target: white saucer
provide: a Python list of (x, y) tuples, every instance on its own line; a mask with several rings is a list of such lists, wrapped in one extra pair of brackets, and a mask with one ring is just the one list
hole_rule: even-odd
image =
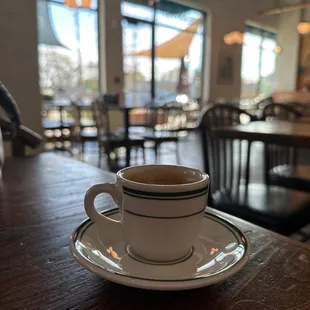
[[(220, 217), (206, 213), (198, 236), (191, 254), (183, 260), (172, 264), (164, 264), (148, 263), (134, 258), (128, 254), (126, 244), (122, 237), (122, 232), (111, 233), (108, 227), (102, 228), (99, 235), (97, 229), (90, 219), (85, 220), (81, 225), (74, 230), (70, 238), (70, 246), (72, 254), (81, 265), (92, 272), (110, 281), (129, 286), (155, 290), (183, 290), (201, 287), (216, 283), (223, 280), (232, 275), (245, 265), (250, 255), (250, 247), (246, 237), (241, 231), (232, 224)], [(104, 214), (114, 219), (119, 219), (120, 215), (117, 209), (106, 212)]]

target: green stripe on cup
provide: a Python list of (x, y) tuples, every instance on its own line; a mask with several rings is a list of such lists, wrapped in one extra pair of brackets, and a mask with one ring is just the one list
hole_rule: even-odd
[(202, 196), (208, 193), (208, 186), (195, 190), (183, 192), (169, 192), (165, 193), (157, 192), (151, 192), (132, 189), (124, 186), (123, 189), (124, 194), (134, 197), (147, 199), (164, 200), (179, 200), (190, 199)]
[(142, 217), (148, 218), (161, 219), (176, 219), (185, 218), (197, 215), (205, 211), (205, 206), (204, 208), (197, 212), (191, 214), (181, 215), (183, 216), (164, 217), (148, 215), (140, 214), (126, 210), (123, 211), (126, 212), (132, 215)]

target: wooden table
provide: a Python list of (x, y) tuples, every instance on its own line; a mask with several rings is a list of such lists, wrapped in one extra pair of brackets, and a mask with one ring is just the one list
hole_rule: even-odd
[(214, 134), (223, 137), (237, 139), (244, 139), (250, 141), (259, 141), (267, 143), (271, 143), (287, 145), (293, 146), (297, 148), (310, 148), (310, 123), (282, 121), (258, 121), (243, 125), (226, 126), (213, 129)]
[[(24, 159), (20, 158), (8, 159), (5, 164), (3, 173), (4, 177), (3, 189), (0, 198), (0, 242), (1, 246), (0, 259), (0, 309), (58, 309), (135, 309), (173, 309), (184, 310), (192, 309), (269, 310), (294, 309), (303, 310), (310, 309), (310, 248), (306, 245), (271, 232), (230, 216), (224, 215), (245, 232), (251, 243), (252, 253), (248, 263), (241, 271), (227, 280), (212, 286), (190, 291), (176, 292), (160, 292), (139, 290), (114, 284), (88, 272), (76, 263), (69, 251), (69, 236), (73, 229), (86, 217), (83, 206), (83, 199), (86, 189), (97, 182), (114, 181), (114, 176), (101, 170), (67, 158), (44, 154), (36, 157)], [(104, 198), (99, 202), (103, 210), (111, 207), (110, 199)]]

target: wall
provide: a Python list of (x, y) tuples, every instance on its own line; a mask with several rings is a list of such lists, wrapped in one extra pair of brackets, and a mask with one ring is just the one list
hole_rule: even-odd
[(102, 82), (101, 87), (102, 91), (105, 91), (114, 93), (118, 93), (122, 92), (124, 84), (123, 77), (123, 69), (122, 46), (122, 27), (121, 23), (122, 19), (120, 8), (121, 0), (100, 0), (99, 9), (99, 14), (101, 18), (99, 18), (101, 57), (104, 63), (106, 70), (102, 70), (101, 74)]
[[(120, 102), (123, 103), (123, 89), (124, 85), (123, 66), (122, 43), (122, 29), (121, 22), (122, 18), (120, 8), (121, 0), (98, 0), (99, 4), (99, 36), (100, 58), (100, 89), (101, 93), (118, 93), (120, 98)], [(122, 113), (118, 111), (110, 112), (110, 127), (112, 131), (119, 127), (124, 126), (123, 122)]]
[(17, 102), (21, 113), (22, 119), (24, 125), (41, 134), (42, 132), (40, 111), (41, 113), (41, 105), (38, 74), (37, 36), (36, 11), (36, 0), (29, 0), (25, 1), (15, 0), (0, 0), (0, 36), (1, 40), (0, 49), (0, 78), (9, 90)]

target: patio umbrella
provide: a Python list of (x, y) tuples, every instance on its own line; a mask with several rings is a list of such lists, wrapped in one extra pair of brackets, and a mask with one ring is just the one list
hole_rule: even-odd
[[(176, 36), (160, 45), (155, 46), (155, 54), (157, 58), (176, 58), (181, 59), (185, 57), (188, 53), (189, 48), (193, 38), (196, 33), (198, 28), (203, 20), (203, 17), (201, 17), (198, 19), (186, 29), (182, 31)], [(132, 54), (132, 56), (146, 56), (150, 57), (152, 53), (151, 49), (138, 52)]]
[(62, 44), (57, 37), (57, 36), (53, 27), (53, 24), (50, 19), (50, 16), (48, 8), (48, 2), (44, 0), (39, 0), (37, 3), (38, 21), (37, 19), (38, 27), (38, 43), (47, 45), (52, 46), (56, 46), (66, 48), (68, 48)]
[[(155, 46), (155, 52), (156, 58), (167, 58), (180, 59), (180, 68), (178, 84), (176, 89), (178, 93), (188, 93), (188, 71), (185, 65), (184, 59), (188, 52), (193, 38), (196, 33), (198, 28), (202, 22), (203, 17), (201, 17), (198, 19), (186, 29), (182, 31), (176, 36), (160, 45)], [(132, 54), (132, 56), (140, 56), (151, 57), (152, 53), (151, 49), (138, 52)]]

